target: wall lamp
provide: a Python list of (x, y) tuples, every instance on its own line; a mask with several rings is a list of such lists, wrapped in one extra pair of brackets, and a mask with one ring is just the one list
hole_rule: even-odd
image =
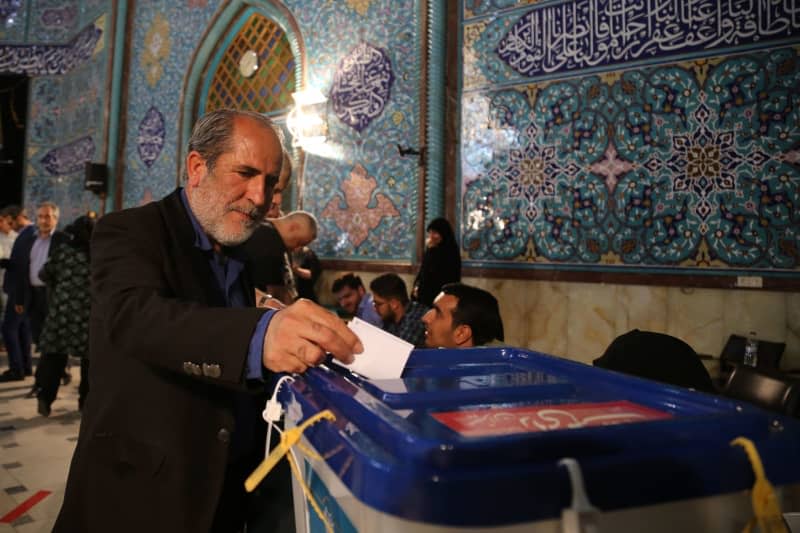
[(309, 89), (292, 93), (295, 105), (288, 115), (286, 124), (292, 136), (294, 146), (299, 146), (305, 149), (311, 146), (325, 143), (327, 136), (326, 104), (327, 98), (317, 89)]

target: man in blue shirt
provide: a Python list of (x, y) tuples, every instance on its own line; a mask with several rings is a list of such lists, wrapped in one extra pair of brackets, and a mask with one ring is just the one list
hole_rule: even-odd
[(254, 500), (244, 492), (243, 481), (265, 454), (260, 436), (258, 402), (268, 383), (279, 372), (301, 372), (324, 361), (328, 353), (347, 363), (364, 349), (357, 337), (334, 315), (305, 299), (279, 311), (255, 308), (252, 277), (242, 245), (262, 220), (281, 167), (282, 147), (274, 124), (261, 114), (220, 109), (201, 118), (193, 128), (184, 164), (183, 187), (155, 203), (106, 215), (97, 223), (92, 240), (90, 375), (93, 390), (84, 407), (81, 430), (55, 532), (95, 531), (136, 532), (234, 532), (263, 517), (264, 507), (276, 499), (272, 531), (293, 531), (291, 504), (282, 499), (291, 490), (287, 480), (270, 488), (268, 500)]
[(410, 301), (405, 283), (399, 276), (393, 273), (389, 273), (377, 277), (369, 284), (373, 294), (374, 306), (383, 321), (383, 329), (388, 332), (412, 344), (416, 347), (423, 347), (425, 343), (425, 327), (421, 319), (428, 309), (427, 307), (418, 302)]
[(360, 277), (352, 273), (346, 273), (335, 280), (332, 285), (332, 290), (339, 306), (350, 316), (355, 316), (378, 327), (382, 327), (383, 321), (375, 309), (372, 295), (366, 290)]

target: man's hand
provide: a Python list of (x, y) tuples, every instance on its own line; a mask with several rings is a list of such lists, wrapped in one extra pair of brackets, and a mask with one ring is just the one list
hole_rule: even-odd
[(303, 372), (310, 366), (316, 366), (325, 360), (328, 351), (337, 359), (345, 363), (353, 362), (353, 355), (363, 352), (363, 346), (358, 338), (338, 317), (310, 301), (302, 299), (284, 309), (277, 312), (271, 320), (266, 333), (262, 358), (263, 366), (274, 372)]
[(24, 312), (24, 306), (22, 305), (18, 305), (18, 304), (13, 306), (15, 311), (18, 315), (22, 315)]

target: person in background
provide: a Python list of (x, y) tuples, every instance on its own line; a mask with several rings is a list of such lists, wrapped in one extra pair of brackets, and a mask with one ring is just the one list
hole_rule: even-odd
[(450, 223), (445, 218), (436, 218), (428, 224), (427, 231), (426, 246), (420, 268), (413, 285), (412, 294), (412, 299), (419, 302), (425, 306), (430, 307), (444, 284), (461, 281), (461, 261), (459, 247)]
[(425, 306), (417, 302), (410, 301), (405, 283), (399, 276), (393, 273), (388, 273), (377, 277), (370, 284), (375, 309), (383, 321), (382, 329), (418, 347), (423, 346), (425, 341), (425, 329), (421, 319), (427, 310)]
[[(37, 208), (37, 220), (33, 231), (26, 228), (21, 231), (14, 244), (9, 262), (9, 273), (13, 273), (8, 288), (9, 304), (13, 303), (13, 311), (17, 316), (12, 318), (11, 329), (16, 329), (17, 335), (29, 327), (31, 340), (38, 346), (41, 332), (47, 312), (47, 289), (39, 274), (51, 250), (68, 238), (64, 233), (56, 230), (59, 216), (59, 208), (52, 202), (44, 201)], [(24, 369), (24, 375), (17, 375), (17, 381), (25, 378), (31, 371), (30, 345), (21, 340), (16, 345), (12, 344), (8, 345), (10, 366)], [(28, 396), (32, 397), (37, 393), (39, 386), (38, 375)], [(9, 281), (8, 273), (5, 280)], [(14, 337), (11, 331), (9, 337)], [(17, 351), (21, 344), (21, 351)]]
[(294, 531), (290, 475), (274, 471), (262, 482), (267, 499), (255, 499), (244, 491), (243, 482), (264, 456), (263, 394), (268, 392), (267, 384), (279, 373), (299, 373), (326, 360), (328, 353), (347, 364), (364, 348), (359, 340), (339, 319), (323, 308), (304, 299), (278, 311), (257, 308), (244, 244), (262, 220), (281, 168), (282, 146), (274, 123), (259, 113), (221, 109), (208, 113), (195, 124), (186, 151), (181, 187), (160, 201), (104, 215), (96, 225), (91, 242), (92, 266), (90, 325), (91, 395), (86, 403), (61, 509), (53, 529), (55, 533), (110, 531), (117, 533), (241, 532), (256, 518), (268, 521), (273, 532)]
[(22, 243), (35, 238), (36, 227), (28, 219), (26, 210), (17, 206), (9, 206), (6, 210), (13, 231), (17, 232), (17, 236), (12, 247), (9, 259), (3, 262), (6, 270), (3, 279), (3, 290), (6, 294), (6, 302), (2, 325), (2, 334), (8, 355), (9, 367), (0, 377), (0, 381), (21, 381), (32, 374), (31, 341), (30, 321), (24, 313), (18, 311), (23, 308), (16, 305), (16, 298), (19, 291), (19, 284), (25, 282), (19, 277), (24, 277), (24, 262), (22, 256)]
[[(295, 271), (293, 267), (291, 254), (297, 250), (310, 243), (317, 237), (317, 221), (313, 215), (304, 211), (294, 211), (284, 216), (270, 221), (280, 236), (283, 247), (283, 256), (280, 268), (282, 284), (267, 284), (267, 292), (285, 304), (289, 304), (297, 300), (299, 294)], [(270, 277), (275, 278), (275, 273)]]
[(291, 158), (287, 151), (283, 151), (283, 156), (280, 176), (277, 183), (274, 187), (269, 208), (266, 215), (266, 219), (273, 219), (282, 217), (284, 215), (281, 209), (283, 196), (283, 192), (287, 189), (291, 180), (292, 170), (292, 163)]
[(40, 274), (48, 289), (48, 311), (41, 336), (39, 347), (41, 358), (38, 368), (40, 390), (37, 395), (38, 404), (37, 411), (42, 416), (49, 416), (52, 404), (56, 397), (61, 379), (65, 369), (68, 355), (81, 358), (81, 380), (79, 388), (79, 410), (82, 410), (89, 389), (88, 376), (88, 350), (90, 299), (89, 289), (90, 279), (89, 244), (95, 221), (93, 217), (81, 216), (63, 230), (70, 238), (52, 251)]
[[(14, 242), (17, 236), (17, 232), (12, 228), (12, 212), (16, 216), (12, 206), (3, 209), (0, 213), (0, 285), (2, 282)], [(0, 324), (4, 316), (7, 297), (5, 291), (0, 288)]]
[(291, 181), (292, 163), (288, 152), (284, 151), (282, 155), (281, 170), (279, 177), (274, 189), (264, 221), (255, 230), (252, 235), (243, 245), (249, 258), (248, 267), (252, 272), (257, 304), (268, 301), (274, 302), (278, 306), (290, 301), (289, 295), (286, 288), (286, 255), (288, 251), (273, 221), (284, 216), (280, 209), (282, 200), (282, 191), (286, 189)]
[(292, 268), (297, 287), (298, 297), (308, 299), (318, 303), (315, 286), (322, 272), (322, 266), (316, 254), (308, 245), (297, 248), (292, 254)]
[(433, 307), (422, 318), (425, 328), (425, 346), (433, 348), (463, 348), (479, 346), (504, 341), (504, 332), (502, 320), (496, 298), (485, 290), (460, 283), (451, 283), (443, 286), (442, 291), (434, 301)]
[(383, 327), (383, 321), (380, 316), (376, 311), (371, 293), (367, 292), (360, 277), (352, 273), (347, 273), (335, 279), (332, 285), (332, 290), (339, 306), (350, 316), (355, 316), (378, 327)]

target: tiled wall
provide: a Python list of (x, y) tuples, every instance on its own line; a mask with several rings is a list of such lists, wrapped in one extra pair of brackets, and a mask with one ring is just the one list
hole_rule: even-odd
[[(416, 225), (418, 168), (416, 158), (400, 158), (396, 145), (419, 147), (420, 42), (417, 17), (419, 7), (416, 0), (373, 0), (330, 2), (319, 0), (291, 0), (284, 3), (300, 28), (306, 51), (308, 85), (328, 95), (328, 142), (323, 153), (308, 150), (305, 162), (305, 184), (301, 206), (321, 218), (317, 252), (322, 257), (347, 257), (366, 260), (375, 259), (412, 260), (415, 252), (414, 229)], [(224, 2), (179, 2), (156, 1), (136, 3), (125, 153), (124, 206), (132, 206), (167, 194), (175, 185), (176, 160), (180, 151), (177, 144), (183, 76), (215, 12)], [(374, 103), (368, 109), (361, 106), (365, 98)], [(151, 149), (142, 151), (142, 142), (148, 142)], [(255, 8), (264, 3), (250, 2)]]
[(109, 74), (108, 49), (111, 37), (106, 30), (110, 15), (103, 15), (83, 32), (94, 32), (96, 40), (85, 60), (77, 64), (62, 75), (34, 77), (31, 82), (26, 149), (28, 159), (25, 171), (25, 205), (32, 206), (43, 200), (54, 201), (61, 209), (61, 227), (91, 209), (97, 210), (99, 201), (95, 195), (84, 190), (84, 161), (104, 162), (106, 158), (107, 133), (105, 107), (108, 97), (106, 85)]
[(177, 185), (178, 130), (185, 73), (205, 31), (220, 2), (189, 0), (176, 1), (154, 0), (145, 2), (136, 2), (136, 9), (129, 14), (134, 18), (133, 33), (130, 37), (131, 55), (127, 107), (127, 123), (125, 127), (123, 207), (132, 207), (164, 196), (173, 190)]
[[(781, 367), (800, 369), (800, 294), (787, 292), (746, 291), (579, 283), (568, 283), (482, 278), (464, 278), (464, 282), (488, 290), (498, 298), (505, 327), (506, 341), (509, 345), (523, 347), (588, 363), (600, 355), (615, 337), (635, 328), (665, 333), (681, 338), (698, 352), (718, 357), (730, 333), (744, 335), (754, 330), (759, 338), (787, 343)], [(319, 286), (320, 301), (327, 305), (336, 305), (330, 290), (332, 282), (342, 272), (325, 271)], [(379, 274), (360, 271), (360, 275), (366, 287)], [(402, 275), (408, 287), (413, 281), (413, 275)]]
[(761, 269), (765, 272), (800, 272), (800, 174), (797, 170), (800, 75), (800, 24), (788, 6), (754, 2), (738, 5), (713, 1), (619, 4), (574, 0), (535, 3), (497, 0), (493, 2), (462, 1), (462, 75), (459, 195), (459, 221), (466, 264), (518, 268), (566, 268), (627, 272), (657, 269), (673, 273)]
[(419, 116), (421, 47), (418, 0), (351, 0), (335, 2), (320, 0), (290, 0), (285, 3), (298, 21), (307, 49), (309, 85), (329, 96), (328, 111), (329, 139), (325, 151), (307, 155), (303, 207), (321, 218), (320, 235), (316, 244), (317, 253), (323, 258), (375, 259), (412, 261), (415, 253), (415, 230), (418, 213), (418, 167), (416, 158), (399, 156), (397, 144), (420, 148)]
[(104, 161), (108, 131), (106, 122), (107, 84), (110, 73), (109, 52), (113, 37), (109, 30), (113, 16), (111, 2), (98, 0), (32, 0), (28, 2), (3, 2), (0, 12), (0, 71), (31, 76), (26, 145), (27, 162), (24, 169), (24, 203), (30, 207), (43, 200), (55, 201), (61, 208), (62, 225), (90, 209), (98, 209), (99, 201), (95, 196), (83, 190), (84, 160)]

